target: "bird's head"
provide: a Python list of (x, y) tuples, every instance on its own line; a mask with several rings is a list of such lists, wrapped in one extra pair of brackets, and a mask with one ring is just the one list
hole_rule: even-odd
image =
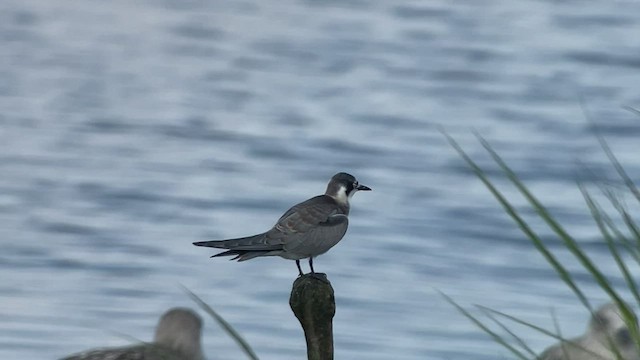
[(344, 204), (348, 204), (348, 200), (358, 191), (369, 191), (372, 189), (359, 183), (355, 177), (347, 173), (341, 172), (332, 177), (329, 183), (325, 194)]
[[(587, 336), (591, 339), (598, 341), (607, 347), (611, 346), (615, 346), (618, 351), (622, 354), (624, 359), (640, 359), (640, 355), (637, 350), (633, 341), (629, 328), (624, 320), (620, 310), (614, 303), (608, 303), (597, 309), (593, 316), (589, 325)], [(632, 323), (636, 326), (637, 322), (635, 318), (635, 314), (633, 314), (633, 319)]]

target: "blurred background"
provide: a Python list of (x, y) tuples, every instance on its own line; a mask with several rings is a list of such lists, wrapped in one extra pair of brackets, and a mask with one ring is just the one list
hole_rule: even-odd
[[(347, 171), (375, 190), (354, 196), (349, 233), (338, 246), (315, 261), (315, 270), (327, 273), (336, 292), (335, 349), (337, 359), (493, 359), (506, 353), (440, 297), (438, 289), (465, 306), (483, 304), (553, 330), (552, 308), (565, 336), (583, 333), (589, 315), (439, 133), (440, 124), (489, 172), (498, 173), (472, 134), (475, 129), (487, 139), (558, 218), (568, 224), (588, 252), (617, 285), (622, 282), (576, 186), (576, 181), (594, 184), (617, 178), (594, 137), (595, 123), (634, 180), (640, 175), (638, 152), (640, 119), (621, 106), (640, 107), (640, 1), (406, 1), (129, 1), (4, 0), (0, 5), (0, 358), (51, 359), (92, 347), (128, 344), (118, 333), (149, 341), (158, 318), (169, 306), (197, 307), (180, 288), (180, 283), (199, 295), (238, 329), (263, 359), (301, 359), (305, 353), (304, 335), (287, 302), (297, 272), (294, 262), (271, 257), (240, 263), (208, 258), (216, 251), (192, 246), (193, 241), (249, 235), (267, 230), (289, 206), (323, 192), (333, 173)], [(205, 319), (204, 348), (210, 359), (243, 358), (242, 353), (211, 319)], [(517, 332), (537, 351), (555, 341), (524, 327)], [(586, 277), (577, 276), (596, 305), (608, 300)], [(520, 209), (527, 209), (519, 196), (498, 176), (496, 180)], [(570, 268), (579, 269), (566, 254), (560, 254)]]

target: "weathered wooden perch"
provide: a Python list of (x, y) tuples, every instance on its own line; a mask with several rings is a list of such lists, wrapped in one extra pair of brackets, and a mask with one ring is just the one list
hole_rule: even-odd
[(290, 298), (290, 304), (291, 308), (301, 324), (304, 331), (307, 345), (307, 355), (309, 360), (333, 360), (333, 347), (332, 320), (335, 314), (335, 302), (333, 289), (325, 274), (317, 273), (315, 274), (306, 274), (299, 277), (294, 281)]

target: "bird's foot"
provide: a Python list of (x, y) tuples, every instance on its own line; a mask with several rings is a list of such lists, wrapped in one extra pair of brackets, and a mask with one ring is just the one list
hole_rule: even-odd
[(320, 273), (312, 272), (314, 273), (310, 273), (310, 276), (323, 282), (330, 284), (330, 283), (327, 277), (326, 273)]

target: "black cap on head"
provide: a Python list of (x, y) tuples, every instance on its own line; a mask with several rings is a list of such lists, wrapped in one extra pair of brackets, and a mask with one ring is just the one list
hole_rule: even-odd
[(350, 174), (344, 172), (340, 172), (340, 173), (335, 174), (332, 178), (333, 181), (337, 181), (345, 183), (354, 183), (356, 180), (356, 178)]
[(368, 191), (372, 189), (364, 185), (360, 185), (354, 176), (345, 172), (341, 172), (334, 175), (331, 180), (327, 189), (327, 194), (336, 194), (338, 191), (338, 184), (344, 185), (345, 190), (347, 195), (348, 195), (355, 191)]

